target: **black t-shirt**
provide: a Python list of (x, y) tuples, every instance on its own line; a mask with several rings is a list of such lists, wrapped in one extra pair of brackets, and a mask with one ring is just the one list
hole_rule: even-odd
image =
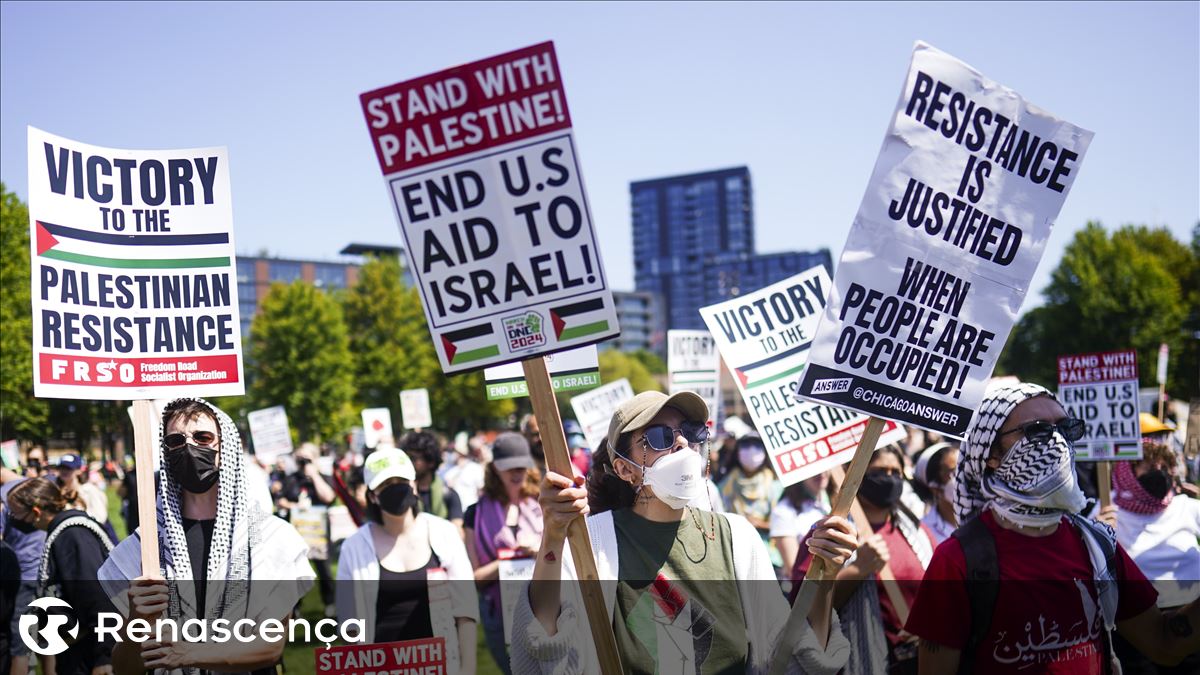
[[(94, 667), (110, 664), (113, 642), (110, 637), (98, 643), (93, 637), (97, 634), (93, 628), (100, 612), (116, 611), (97, 579), (97, 571), (107, 557), (106, 548), (96, 533), (87, 527), (71, 526), (61, 531), (52, 544), (48, 574), (50, 583), (58, 584), (64, 600), (70, 604), (79, 623), (80, 640), (76, 647), (57, 656), (57, 672), (63, 675), (89, 675)], [(89, 518), (85, 512), (72, 509), (60, 513), (50, 522), (49, 531), (53, 532), (66, 518)]]
[(473, 504), (467, 508), (463, 516), (463, 525), (464, 529), (474, 529), (475, 525), (476, 511), (477, 504)]
[(202, 520), (183, 518), (182, 523), (185, 534), (196, 592), (197, 614), (201, 616), (205, 614), (206, 601), (207, 563), (216, 519)]
[(380, 565), (380, 575), (376, 606), (376, 626), (374, 639), (375, 643), (411, 640), (431, 637), (433, 633), (429, 604), (428, 583), (428, 570), (442, 566), (438, 556), (431, 551), (430, 558), (425, 565), (415, 570), (404, 572), (392, 571)]
[[(327, 505), (331, 502), (322, 501), (311, 478), (302, 471), (298, 471), (286, 476), (283, 480), (282, 496), (288, 500), (294, 502), (298, 501), (302, 493), (307, 492), (310, 500), (314, 505)], [(321, 478), (332, 488), (333, 484), (332, 476), (321, 474)]]

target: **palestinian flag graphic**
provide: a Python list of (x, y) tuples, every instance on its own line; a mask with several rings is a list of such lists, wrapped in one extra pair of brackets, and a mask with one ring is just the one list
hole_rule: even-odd
[[(166, 234), (95, 232), (42, 221), (35, 221), (36, 252), (39, 257), (65, 262), (101, 267), (121, 269), (170, 269), (229, 268), (232, 263), (227, 250), (230, 243), (229, 233), (183, 234)], [(213, 246), (212, 253), (225, 255), (197, 256), (195, 248), (190, 249), (187, 256), (172, 255), (169, 248), (163, 250), (141, 249), (142, 256), (130, 257), (130, 246), (146, 247), (201, 246)]]
[(550, 315), (557, 342), (567, 342), (590, 336), (602, 334), (610, 330), (610, 323), (607, 317), (611, 310), (607, 308), (602, 298), (598, 297), (590, 300), (550, 308)]
[(732, 368), (740, 383), (743, 390), (749, 390), (779, 381), (786, 378), (797, 379), (804, 370), (806, 363), (781, 369), (780, 362), (785, 362), (796, 355), (809, 349), (812, 342), (805, 342), (761, 360)]
[(474, 326), (441, 334), (440, 337), (447, 362), (453, 366), (460, 365), (500, 355), (500, 349), (494, 338), (495, 329), (491, 322), (485, 322)]

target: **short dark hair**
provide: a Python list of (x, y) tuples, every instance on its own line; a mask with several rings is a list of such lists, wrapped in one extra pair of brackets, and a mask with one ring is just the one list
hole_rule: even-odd
[(438, 441), (432, 433), (426, 432), (408, 432), (402, 438), (399, 445), (400, 449), (407, 453), (411, 459), (421, 459), (432, 466), (434, 471), (441, 465), (441, 452)]
[(178, 418), (182, 418), (186, 421), (195, 419), (202, 415), (209, 417), (217, 427), (218, 442), (221, 438), (220, 424), (216, 413), (211, 407), (193, 399), (183, 399), (167, 406), (163, 413), (163, 430)]

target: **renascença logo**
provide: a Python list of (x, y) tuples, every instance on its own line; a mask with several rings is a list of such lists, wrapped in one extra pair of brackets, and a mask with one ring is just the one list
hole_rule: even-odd
[[(64, 631), (72, 643), (78, 636), (79, 628), (78, 621), (69, 613), (73, 611), (68, 603), (56, 597), (42, 597), (31, 602), (26, 613), (19, 618), (18, 630), (25, 645), (36, 654), (50, 656), (62, 653), (68, 648), (68, 641), (63, 636)], [(50, 611), (57, 608), (65, 608), (65, 613), (61, 611)]]

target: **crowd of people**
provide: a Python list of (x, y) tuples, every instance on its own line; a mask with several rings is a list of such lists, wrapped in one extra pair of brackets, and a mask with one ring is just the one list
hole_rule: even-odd
[[(38, 660), (44, 673), (94, 675), (156, 671), (270, 673), (281, 660), (283, 642), (231, 642), (216, 648), (184, 639), (96, 640), (91, 629), (99, 611), (116, 611), (128, 619), (287, 619), (314, 584), (329, 618), (361, 620), (363, 641), (386, 642), (442, 637), (449, 672), (475, 672), (480, 629), (489, 656), (504, 673), (588, 672), (598, 663), (578, 583), (567, 539), (571, 522), (585, 516), (602, 584), (618, 651), (627, 672), (765, 672), (782, 649), (793, 673), (1071, 672), (1200, 673), (1200, 509), (1195, 480), (1169, 425), (1143, 414), (1143, 460), (1114, 463), (1111, 507), (1099, 508), (1090, 465), (1076, 463), (1072, 445), (1084, 432), (1048, 390), (1030, 383), (991, 388), (962, 443), (913, 429), (905, 442), (880, 446), (872, 456), (849, 518), (830, 515), (841, 470), (819, 474), (785, 488), (775, 474), (764, 442), (749, 426), (729, 424), (718, 434), (703, 399), (694, 394), (645, 392), (619, 406), (599, 447), (591, 448), (574, 420), (564, 424), (572, 475), (548, 471), (538, 420), (529, 415), (512, 429), (444, 437), (419, 429), (358, 452), (305, 444), (266, 467), (244, 450), (238, 427), (222, 410), (200, 399), (173, 400), (163, 412), (156, 484), (159, 568), (143, 570), (135, 472), (33, 449), (0, 477), (1, 675), (25, 675)], [(33, 599), (50, 595), (66, 600), (79, 620), (79, 641), (56, 657), (31, 655), (17, 628)], [(781, 636), (790, 605), (816, 556), (837, 571), (835, 583), (820, 585), (801, 640), (785, 644)], [(107, 485), (115, 486), (128, 534), (122, 541), (108, 516)], [(312, 513), (324, 519), (313, 534)]]

